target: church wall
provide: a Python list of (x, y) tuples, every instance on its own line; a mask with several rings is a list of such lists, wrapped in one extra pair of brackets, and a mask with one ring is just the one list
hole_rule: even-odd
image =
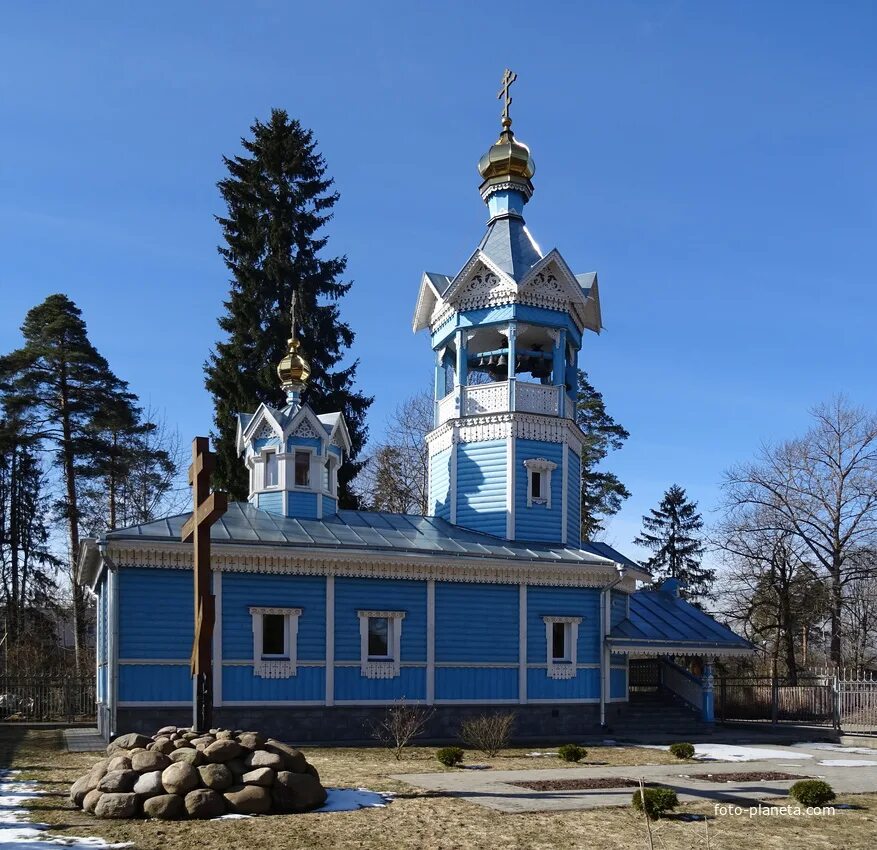
[(568, 497), (567, 502), (567, 545), (573, 547), (581, 546), (581, 461), (578, 455), (570, 448), (567, 452), (568, 471), (567, 476)]
[[(518, 439), (515, 444), (515, 540), (551, 541), (561, 542), (563, 505), (562, 494), (562, 471), (563, 453), (561, 444)], [(534, 504), (527, 507), (528, 479), (527, 471), (522, 464), (526, 459), (544, 458), (558, 465), (551, 475), (551, 506)]]
[(626, 666), (612, 666), (610, 673), (610, 699), (617, 700), (626, 700), (628, 696), (627, 691), (627, 678), (628, 672)]
[[(174, 664), (130, 664), (120, 663), (119, 671), (118, 698), (121, 703), (132, 702), (153, 702), (157, 703), (190, 701), (192, 697), (192, 682), (189, 664), (188, 659), (184, 663)], [(179, 654), (184, 654), (187, 650), (180, 648)], [(191, 637), (188, 646), (191, 651)]]
[[(391, 701), (403, 698), (407, 701), (426, 699), (426, 666), (403, 666), (398, 677), (390, 679), (366, 678), (361, 675), (359, 663), (354, 666), (335, 666), (335, 703), (378, 701)], [(405, 629), (403, 624), (403, 642), (404, 644)], [(405, 658), (404, 648), (402, 657)]]
[(301, 491), (290, 491), (288, 494), (288, 516), (298, 518), (313, 519), (317, 519), (317, 509), (319, 494), (313, 492)]
[(323, 517), (328, 517), (338, 512), (338, 502), (336, 498), (323, 495), (322, 498), (322, 513)]
[(192, 575), (190, 571), (129, 567), (119, 569), (119, 613), (120, 631), (119, 660), (143, 659), (188, 659), (193, 641), (193, 621), (192, 616), (193, 600)]
[(441, 325), (431, 336), (431, 347), (435, 349), (448, 342), (450, 337), (459, 329), (503, 323), (512, 320), (554, 328), (566, 328), (569, 341), (578, 349), (581, 345), (581, 333), (570, 315), (563, 311), (523, 304), (508, 304), (497, 306), (463, 311), (455, 313), (448, 322)]
[(455, 524), (501, 537), (505, 537), (507, 518), (506, 490), (507, 474), (507, 447), (504, 439), (459, 445), (457, 452), (456, 491), (457, 507)]
[[(255, 677), (252, 665), (223, 665), (222, 678), (223, 704), (233, 704), (237, 702), (265, 702), (293, 701), (322, 702), (325, 695), (325, 667), (298, 663), (296, 675), (285, 679), (272, 679)], [(252, 655), (252, 639), (249, 654)]]
[(280, 492), (263, 492), (256, 495), (256, 506), (261, 509), (274, 514), (283, 514), (283, 494)]
[(589, 700), (598, 701), (600, 689), (600, 673), (599, 666), (578, 669), (576, 675), (573, 679), (552, 679), (547, 676), (545, 669), (528, 669), (528, 700), (534, 701), (543, 700)]
[(451, 450), (450, 448), (431, 456), (430, 461), (429, 488), (429, 513), (450, 522), (450, 472)]
[(291, 452), (295, 447), (299, 447), (303, 448), (308, 447), (313, 448), (319, 452), (323, 442), (318, 438), (309, 438), (292, 436), (287, 439), (287, 451)]

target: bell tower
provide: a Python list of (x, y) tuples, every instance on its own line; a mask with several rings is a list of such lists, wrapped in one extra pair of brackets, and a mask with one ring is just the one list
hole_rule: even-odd
[(580, 485), (583, 436), (574, 421), (578, 359), (585, 331), (600, 332), (601, 318), (596, 273), (575, 275), (555, 248), (544, 255), (524, 224), (523, 209), (532, 196), (535, 164), (528, 147), (516, 139), (511, 129), (509, 88), (517, 76), (507, 69), (499, 95), (504, 101), (500, 137), (479, 160), (480, 193), (488, 209), (487, 229), (478, 246), (455, 277), (430, 272), (423, 275), (413, 323), (413, 331), (429, 330), (435, 361), (435, 428), (428, 434), (430, 512), (452, 523), (510, 540), (551, 542), (572, 547), (580, 545)]

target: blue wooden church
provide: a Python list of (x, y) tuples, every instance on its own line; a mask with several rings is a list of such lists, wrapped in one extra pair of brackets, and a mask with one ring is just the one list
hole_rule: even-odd
[[(486, 233), (456, 275), (425, 273), (417, 297), (413, 327), (430, 335), (435, 367), (435, 422), (428, 438), (430, 513), (426, 516), (339, 510), (336, 493), (338, 471), (351, 449), (344, 418), (339, 412), (315, 411), (300, 400), (310, 369), (293, 330), (288, 353), (277, 369), (288, 400), (280, 411), (265, 405), (237, 417), (237, 448), (249, 472), (250, 495), (247, 503), (234, 503), (212, 532), (216, 617), (213, 678), (216, 722), (227, 727), (258, 728), (293, 741), (355, 740), (368, 736), (363, 725), (398, 699), (435, 705), (431, 735), (452, 738), (462, 717), (492, 706), (514, 707), (518, 736), (560, 737), (625, 727), (634, 658), (654, 658), (662, 688), (705, 720), (712, 721), (712, 660), (717, 656), (752, 652), (749, 643), (681, 599), (671, 583), (655, 589), (641, 566), (604, 544), (580, 539), (580, 483), (583, 436), (573, 420), (578, 360), (585, 334), (602, 330), (597, 274), (575, 274), (556, 249), (543, 253), (525, 226), (523, 211), (533, 192), (534, 161), (528, 148), (514, 137), (506, 105), (499, 137), (479, 161), (480, 192), (489, 212)], [(189, 656), (193, 636), (192, 547), (179, 539), (188, 514), (108, 533), (83, 545), (78, 575), (98, 599), (97, 684), (100, 728), (105, 735), (190, 722), (192, 697)], [(699, 677), (671, 659), (696, 658)]]

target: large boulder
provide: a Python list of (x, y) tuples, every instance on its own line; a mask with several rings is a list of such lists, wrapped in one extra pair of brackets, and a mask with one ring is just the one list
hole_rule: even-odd
[(107, 747), (107, 753), (111, 754), (119, 750), (129, 750), (137, 748), (144, 748), (152, 741), (149, 737), (135, 733), (129, 733), (118, 737), (111, 742)]
[(239, 814), (266, 814), (271, 808), (271, 794), (267, 788), (253, 785), (246, 786), (233, 786), (224, 793), (224, 797), (228, 805), (229, 811)]
[(162, 773), (159, 769), (154, 771), (148, 772), (141, 774), (133, 787), (133, 792), (137, 794), (142, 798), (151, 797), (166, 794), (162, 781)]
[(86, 812), (94, 814), (98, 802), (104, 794), (100, 790), (95, 789), (87, 793), (82, 804), (82, 809)]
[(183, 762), (178, 762), (166, 767), (161, 776), (163, 786), (168, 793), (184, 795), (198, 787), (200, 780), (197, 770), (190, 764)]
[(158, 739), (148, 746), (147, 749), (151, 751), (161, 753), (166, 755), (174, 751), (175, 748), (174, 743), (170, 738), (163, 737)]
[(203, 751), (206, 759), (211, 762), (216, 763), (224, 763), (243, 756), (247, 753), (245, 748), (235, 741), (230, 739), (224, 739), (222, 740), (217, 740), (207, 746)]
[(178, 727), (171, 725), (160, 728), (156, 734), (156, 740), (159, 738), (164, 736), (169, 737), (174, 734), (178, 733)]
[(217, 791), (223, 791), (232, 785), (234, 781), (232, 773), (226, 765), (215, 763), (209, 763), (198, 768), (201, 783), (207, 788)]
[(135, 793), (103, 793), (96, 804), (94, 813), (98, 818), (117, 819), (126, 819), (135, 817), (138, 812), (138, 799)]
[(243, 758), (238, 759), (234, 759), (226, 763), (226, 767), (231, 771), (236, 784), (243, 784), (241, 781), (243, 775), (248, 772), (250, 768), (245, 763)]
[(107, 765), (107, 772), (126, 770), (132, 769), (132, 762), (130, 756), (117, 755), (110, 758)]
[(173, 820), (182, 817), (185, 811), (184, 802), (183, 797), (173, 794), (164, 794), (146, 799), (143, 803), (143, 812), (146, 817), (164, 820)]
[[(182, 737), (172, 740), (172, 751), (183, 748), (189, 748), (193, 749), (191, 742), (186, 739)], [(168, 753), (169, 756), (173, 753)]]
[(71, 787), (69, 794), (69, 798), (72, 803), (78, 807), (82, 807), (85, 796), (96, 786), (89, 787), (89, 781), (90, 777), (88, 774), (75, 781)]
[(283, 771), (277, 774), (275, 783), (271, 790), (272, 798), (275, 810), (279, 812), (294, 813), (309, 811), (323, 805), (327, 797), (327, 792), (317, 780), (308, 774)]
[(201, 736), (197, 736), (191, 739), (190, 740), (191, 744), (197, 748), (203, 749), (215, 742), (215, 736), (211, 735), (205, 735)]
[(244, 759), (244, 763), (248, 770), (265, 767), (275, 770), (281, 770), (285, 767), (283, 758), (280, 754), (263, 750), (257, 750), (247, 754)]
[(196, 767), (204, 763), (205, 759), (203, 753), (199, 750), (189, 747), (185, 747), (174, 750), (169, 756), (171, 763), (187, 763), (194, 767)]
[(139, 775), (132, 770), (117, 770), (109, 772), (102, 777), (96, 788), (102, 792), (110, 794), (127, 793), (132, 791)]
[(237, 741), (243, 746), (251, 750), (254, 750), (262, 748), (266, 741), (265, 737), (256, 732), (242, 732), (237, 737)]
[(184, 802), (185, 808), (189, 818), (204, 819), (218, 817), (226, 813), (226, 804), (222, 795), (215, 790), (199, 788), (186, 794)]
[(276, 773), (272, 768), (265, 767), (261, 768), (257, 768), (242, 775), (242, 784), (247, 785), (254, 785), (266, 787), (270, 787), (274, 782)]
[(282, 769), (297, 773), (304, 773), (306, 770), (307, 762), (303, 754), (295, 748), (274, 739), (268, 739), (263, 748), (269, 752), (277, 754), (281, 757), (283, 764)]
[(171, 759), (166, 755), (160, 752), (154, 751), (145, 751), (142, 753), (137, 753), (132, 756), (131, 761), (131, 768), (138, 773), (143, 773), (163, 770), (172, 764)]

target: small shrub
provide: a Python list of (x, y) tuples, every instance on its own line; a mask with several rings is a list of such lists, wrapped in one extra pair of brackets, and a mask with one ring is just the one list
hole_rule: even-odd
[(799, 781), (792, 785), (789, 792), (792, 797), (803, 805), (817, 807), (823, 806), (834, 800), (836, 796), (830, 785), (826, 781), (810, 779)]
[(566, 744), (558, 747), (558, 755), (560, 759), (569, 762), (577, 762), (584, 758), (587, 754), (587, 751), (583, 748), (575, 744)]
[(391, 750), (396, 760), (401, 760), (404, 748), (415, 738), (422, 734), (435, 710), (424, 706), (407, 703), (404, 697), (394, 702), (387, 710), (383, 718), (379, 721), (370, 723), (371, 735), (375, 741)]
[(442, 764), (448, 767), (454, 767), (463, 761), (464, 755), (464, 751), (458, 747), (451, 746), (442, 748), (437, 751), (436, 756), (437, 760)]
[(482, 752), (489, 757), (495, 756), (502, 750), (508, 747), (511, 733), (516, 717), (514, 712), (505, 713), (483, 714), (463, 721), (460, 728), (460, 737), (464, 743)]
[(675, 808), (678, 804), (678, 799), (676, 793), (673, 789), (664, 787), (653, 787), (644, 789), (642, 793), (639, 789), (633, 793), (632, 804), (635, 810), (643, 812), (643, 796), (645, 800), (645, 810), (647, 817), (651, 820), (657, 820), (665, 813)]
[(689, 743), (682, 742), (678, 743), (674, 743), (669, 746), (669, 752), (679, 759), (689, 759), (693, 757), (695, 752), (694, 746)]

